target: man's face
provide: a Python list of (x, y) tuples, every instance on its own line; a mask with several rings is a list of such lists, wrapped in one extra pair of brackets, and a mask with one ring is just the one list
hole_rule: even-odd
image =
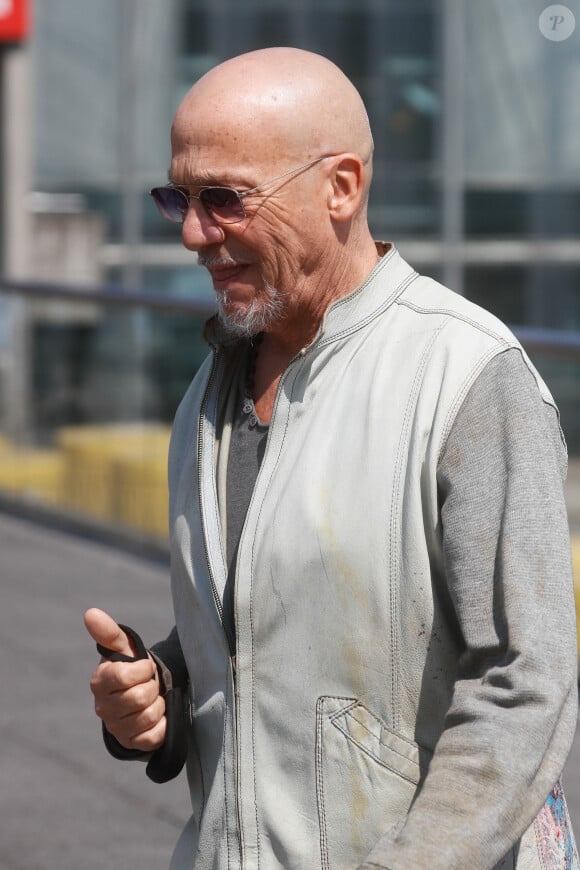
[[(243, 200), (247, 217), (237, 223), (222, 223), (211, 216), (198, 199), (192, 198), (182, 229), (183, 244), (198, 253), (199, 261), (211, 274), (222, 320), (235, 334), (252, 335), (284, 320), (300, 302), (304, 284), (315, 268), (323, 247), (322, 236), (325, 228), (322, 187), (325, 179), (319, 164), (264, 186)], [(232, 187), (241, 191), (250, 189), (306, 161), (309, 155), (293, 163), (272, 143), (256, 150), (241, 142), (239, 137), (206, 137), (205, 141), (192, 141), (191, 131), (182, 132), (178, 127), (173, 134), (173, 155), (170, 173), (171, 180), (193, 194), (198, 193), (201, 187), (211, 185)]]

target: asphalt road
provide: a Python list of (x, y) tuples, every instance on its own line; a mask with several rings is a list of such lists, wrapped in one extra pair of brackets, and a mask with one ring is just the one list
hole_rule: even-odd
[[(100, 606), (141, 632), (146, 644), (161, 638), (172, 626), (167, 568), (133, 555), (19, 520), (0, 515), (0, 574), (3, 589), (0, 611), (0, 678), (3, 700), (0, 710), (1, 747), (0, 762), (0, 868), (8, 870), (166, 870), (175, 841), (189, 811), (184, 773), (172, 783), (157, 786), (146, 779), (140, 763), (118, 763), (107, 755), (100, 741), (99, 724), (94, 715), (87, 682), (98, 657), (82, 623), (82, 613), (90, 606)], [(573, 821), (580, 832), (580, 738), (578, 734), (563, 776)]]

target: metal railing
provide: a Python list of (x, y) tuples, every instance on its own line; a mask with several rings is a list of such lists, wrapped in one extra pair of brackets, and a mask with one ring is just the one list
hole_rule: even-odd
[(0, 293), (16, 296), (26, 299), (67, 301), (78, 303), (99, 303), (127, 308), (139, 308), (186, 314), (197, 317), (210, 316), (215, 309), (215, 303), (211, 297), (188, 298), (156, 292), (122, 288), (116, 285), (92, 285), (58, 284), (49, 282), (14, 280), (0, 277)]
[[(16, 280), (0, 277), (0, 293), (18, 296), (25, 299), (59, 300), (64, 301), (90, 303), (99, 303), (127, 308), (139, 308), (186, 314), (195, 317), (209, 317), (215, 310), (215, 304), (211, 296), (191, 298), (146, 291), (140, 289), (130, 290), (114, 285), (102, 285), (94, 286), (69, 284), (65, 285), (48, 282)], [(510, 328), (529, 353), (540, 352), (575, 361), (580, 361), (580, 332), (575, 332), (518, 325), (511, 325)]]
[(576, 362), (580, 361), (580, 333), (515, 325), (510, 327), (522, 345), (531, 356), (536, 353), (548, 354), (551, 356)]

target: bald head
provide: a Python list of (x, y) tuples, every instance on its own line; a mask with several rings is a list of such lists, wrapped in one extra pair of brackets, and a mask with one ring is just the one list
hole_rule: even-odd
[(373, 143), (367, 114), (359, 93), (339, 68), (327, 59), (313, 53), (293, 48), (271, 48), (248, 53), (224, 62), (211, 70), (197, 82), (182, 101), (174, 120), (173, 139), (188, 140), (193, 147), (218, 149), (222, 146), (236, 149), (238, 164), (253, 164), (258, 148), (263, 163), (271, 158), (272, 166), (279, 166), (281, 153), (290, 162), (300, 162), (324, 154), (350, 152), (357, 154), (365, 164), (372, 157)]
[[(291, 354), (312, 340), (327, 304), (358, 286), (376, 265), (377, 252), (367, 221), (367, 202), (371, 176), (373, 143), (367, 114), (359, 93), (338, 67), (319, 55), (291, 48), (273, 48), (240, 55), (213, 68), (192, 87), (177, 110), (172, 130), (171, 183), (190, 192), (189, 207), (183, 211), (182, 239), (186, 247), (200, 254), (227, 297), (223, 313), (230, 326), (256, 331), (255, 313), (272, 315), (274, 299), (283, 300), (282, 308), (267, 325)], [(237, 206), (235, 221), (216, 202), (224, 198)], [(271, 294), (266, 305), (265, 291)]]

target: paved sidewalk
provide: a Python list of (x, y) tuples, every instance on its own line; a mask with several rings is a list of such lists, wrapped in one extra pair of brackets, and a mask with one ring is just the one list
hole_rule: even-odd
[(166, 870), (189, 806), (184, 773), (175, 782), (159, 786), (147, 780), (141, 763), (119, 763), (108, 756), (101, 742), (98, 719), (94, 716), (88, 680), (99, 657), (82, 623), (82, 612), (92, 605), (108, 608), (117, 619), (135, 626), (149, 644), (162, 637), (173, 626), (167, 569), (103, 546), (0, 515), (2, 602), (0, 613), (0, 681), (4, 698), (0, 710), (0, 782), (0, 868), (8, 870)]

